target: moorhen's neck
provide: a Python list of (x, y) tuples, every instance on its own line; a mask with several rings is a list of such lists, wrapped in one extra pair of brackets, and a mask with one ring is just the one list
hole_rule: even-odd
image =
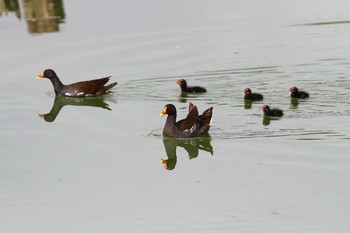
[(182, 90), (186, 90), (187, 88), (187, 83), (183, 82), (183, 84), (182, 82), (180, 86)]
[(48, 79), (51, 81), (51, 82), (54, 88), (56, 94), (58, 94), (59, 91), (64, 85), (57, 76), (52, 76), (54, 77)]
[(171, 129), (175, 128), (176, 124), (176, 111), (174, 115), (174, 113), (170, 114), (168, 114), (165, 125), (163, 129), (163, 135), (169, 135), (170, 131), (171, 131)]
[(168, 114), (167, 118), (166, 123), (167, 126), (171, 126), (175, 125), (176, 121), (176, 117), (177, 117), (176, 113), (174, 114)]

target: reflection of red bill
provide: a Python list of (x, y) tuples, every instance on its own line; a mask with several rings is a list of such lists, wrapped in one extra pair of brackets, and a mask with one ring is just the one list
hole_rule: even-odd
[(166, 160), (160, 159), (161, 163), (162, 163), (164, 168), (167, 169), (167, 165)]
[(44, 114), (37, 113), (37, 116), (43, 118), (44, 118)]

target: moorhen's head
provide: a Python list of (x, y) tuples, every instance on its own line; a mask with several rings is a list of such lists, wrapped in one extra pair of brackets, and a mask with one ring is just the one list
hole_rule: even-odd
[(298, 88), (294, 86), (294, 87), (289, 88), (289, 92), (294, 93), (298, 93), (299, 92)]
[(270, 109), (271, 108), (267, 105), (263, 105), (262, 108), (262, 109), (264, 112), (268, 112)]
[(251, 94), (251, 89), (247, 88), (244, 89), (244, 94)]
[(187, 85), (187, 84), (186, 80), (182, 79), (179, 80), (175, 83), (181, 86), (186, 87)]
[(175, 106), (171, 104), (168, 104), (164, 106), (163, 110), (160, 115), (161, 116), (166, 115), (164, 114), (172, 115), (176, 114), (176, 110)]
[(58, 76), (56, 74), (52, 69), (47, 69), (40, 75), (38, 75), (36, 79), (42, 78), (46, 78), (50, 79)]

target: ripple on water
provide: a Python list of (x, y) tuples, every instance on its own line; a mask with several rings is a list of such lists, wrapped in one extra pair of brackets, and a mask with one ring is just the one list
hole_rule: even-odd
[[(188, 75), (150, 78), (141, 80), (129, 81), (119, 87), (124, 95), (117, 97), (126, 100), (158, 101), (175, 103), (185, 103), (191, 101), (200, 106), (214, 106), (214, 119), (211, 134), (213, 138), (230, 139), (269, 137), (283, 137), (301, 140), (309, 140), (339, 138), (346, 138), (350, 130), (348, 124), (338, 120), (349, 117), (350, 107), (347, 100), (350, 99), (350, 80), (346, 78), (346, 70), (334, 70), (334, 66), (339, 66), (338, 59), (318, 60), (317, 63), (298, 64), (291, 67), (279, 67), (275, 66), (240, 69), (231, 69), (212, 71), (203, 71)], [(184, 77), (190, 85), (199, 85), (207, 88), (209, 92), (202, 94), (194, 94), (180, 95), (180, 90), (175, 81)], [(247, 87), (264, 95), (264, 100), (255, 102), (247, 108), (244, 104), (243, 97), (243, 90)], [(273, 107), (281, 108), (285, 114), (281, 119), (264, 119), (261, 108), (265, 103)], [(310, 98), (297, 100), (291, 99), (288, 90), (292, 86), (296, 86), (310, 93)]]

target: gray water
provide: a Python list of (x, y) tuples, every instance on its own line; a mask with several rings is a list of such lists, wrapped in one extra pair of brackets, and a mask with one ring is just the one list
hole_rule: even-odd
[[(0, 225), (3, 232), (241, 232), (348, 232), (350, 228), (349, 149), (350, 81), (349, 77), (350, 57), (350, 20), (348, 15), (349, 1), (315, 1), (163, 1), (155, 0), (142, 2), (128, 1), (15, 1), (0, 2), (0, 40), (1, 44), (0, 127)], [(165, 104), (172, 103), (177, 107), (179, 119), (185, 117), (189, 101), (197, 105), (200, 111), (214, 106), (214, 117), (209, 137), (185, 140), (166, 139), (161, 136), (165, 118), (158, 117)], [(69, 98), (55, 97), (51, 83), (46, 79), (34, 80), (45, 68), (53, 68), (65, 84), (111, 75), (118, 84), (110, 94), (95, 98)], [(182, 95), (175, 81), (184, 77), (190, 84), (208, 88), (208, 93)], [(260, 107), (265, 104), (282, 109), (285, 114), (281, 119), (264, 118)], [(265, 95), (265, 100), (248, 104), (243, 101), (243, 90), (247, 87)], [(290, 99), (288, 87), (296, 86), (310, 93), (310, 98), (297, 101)]]

